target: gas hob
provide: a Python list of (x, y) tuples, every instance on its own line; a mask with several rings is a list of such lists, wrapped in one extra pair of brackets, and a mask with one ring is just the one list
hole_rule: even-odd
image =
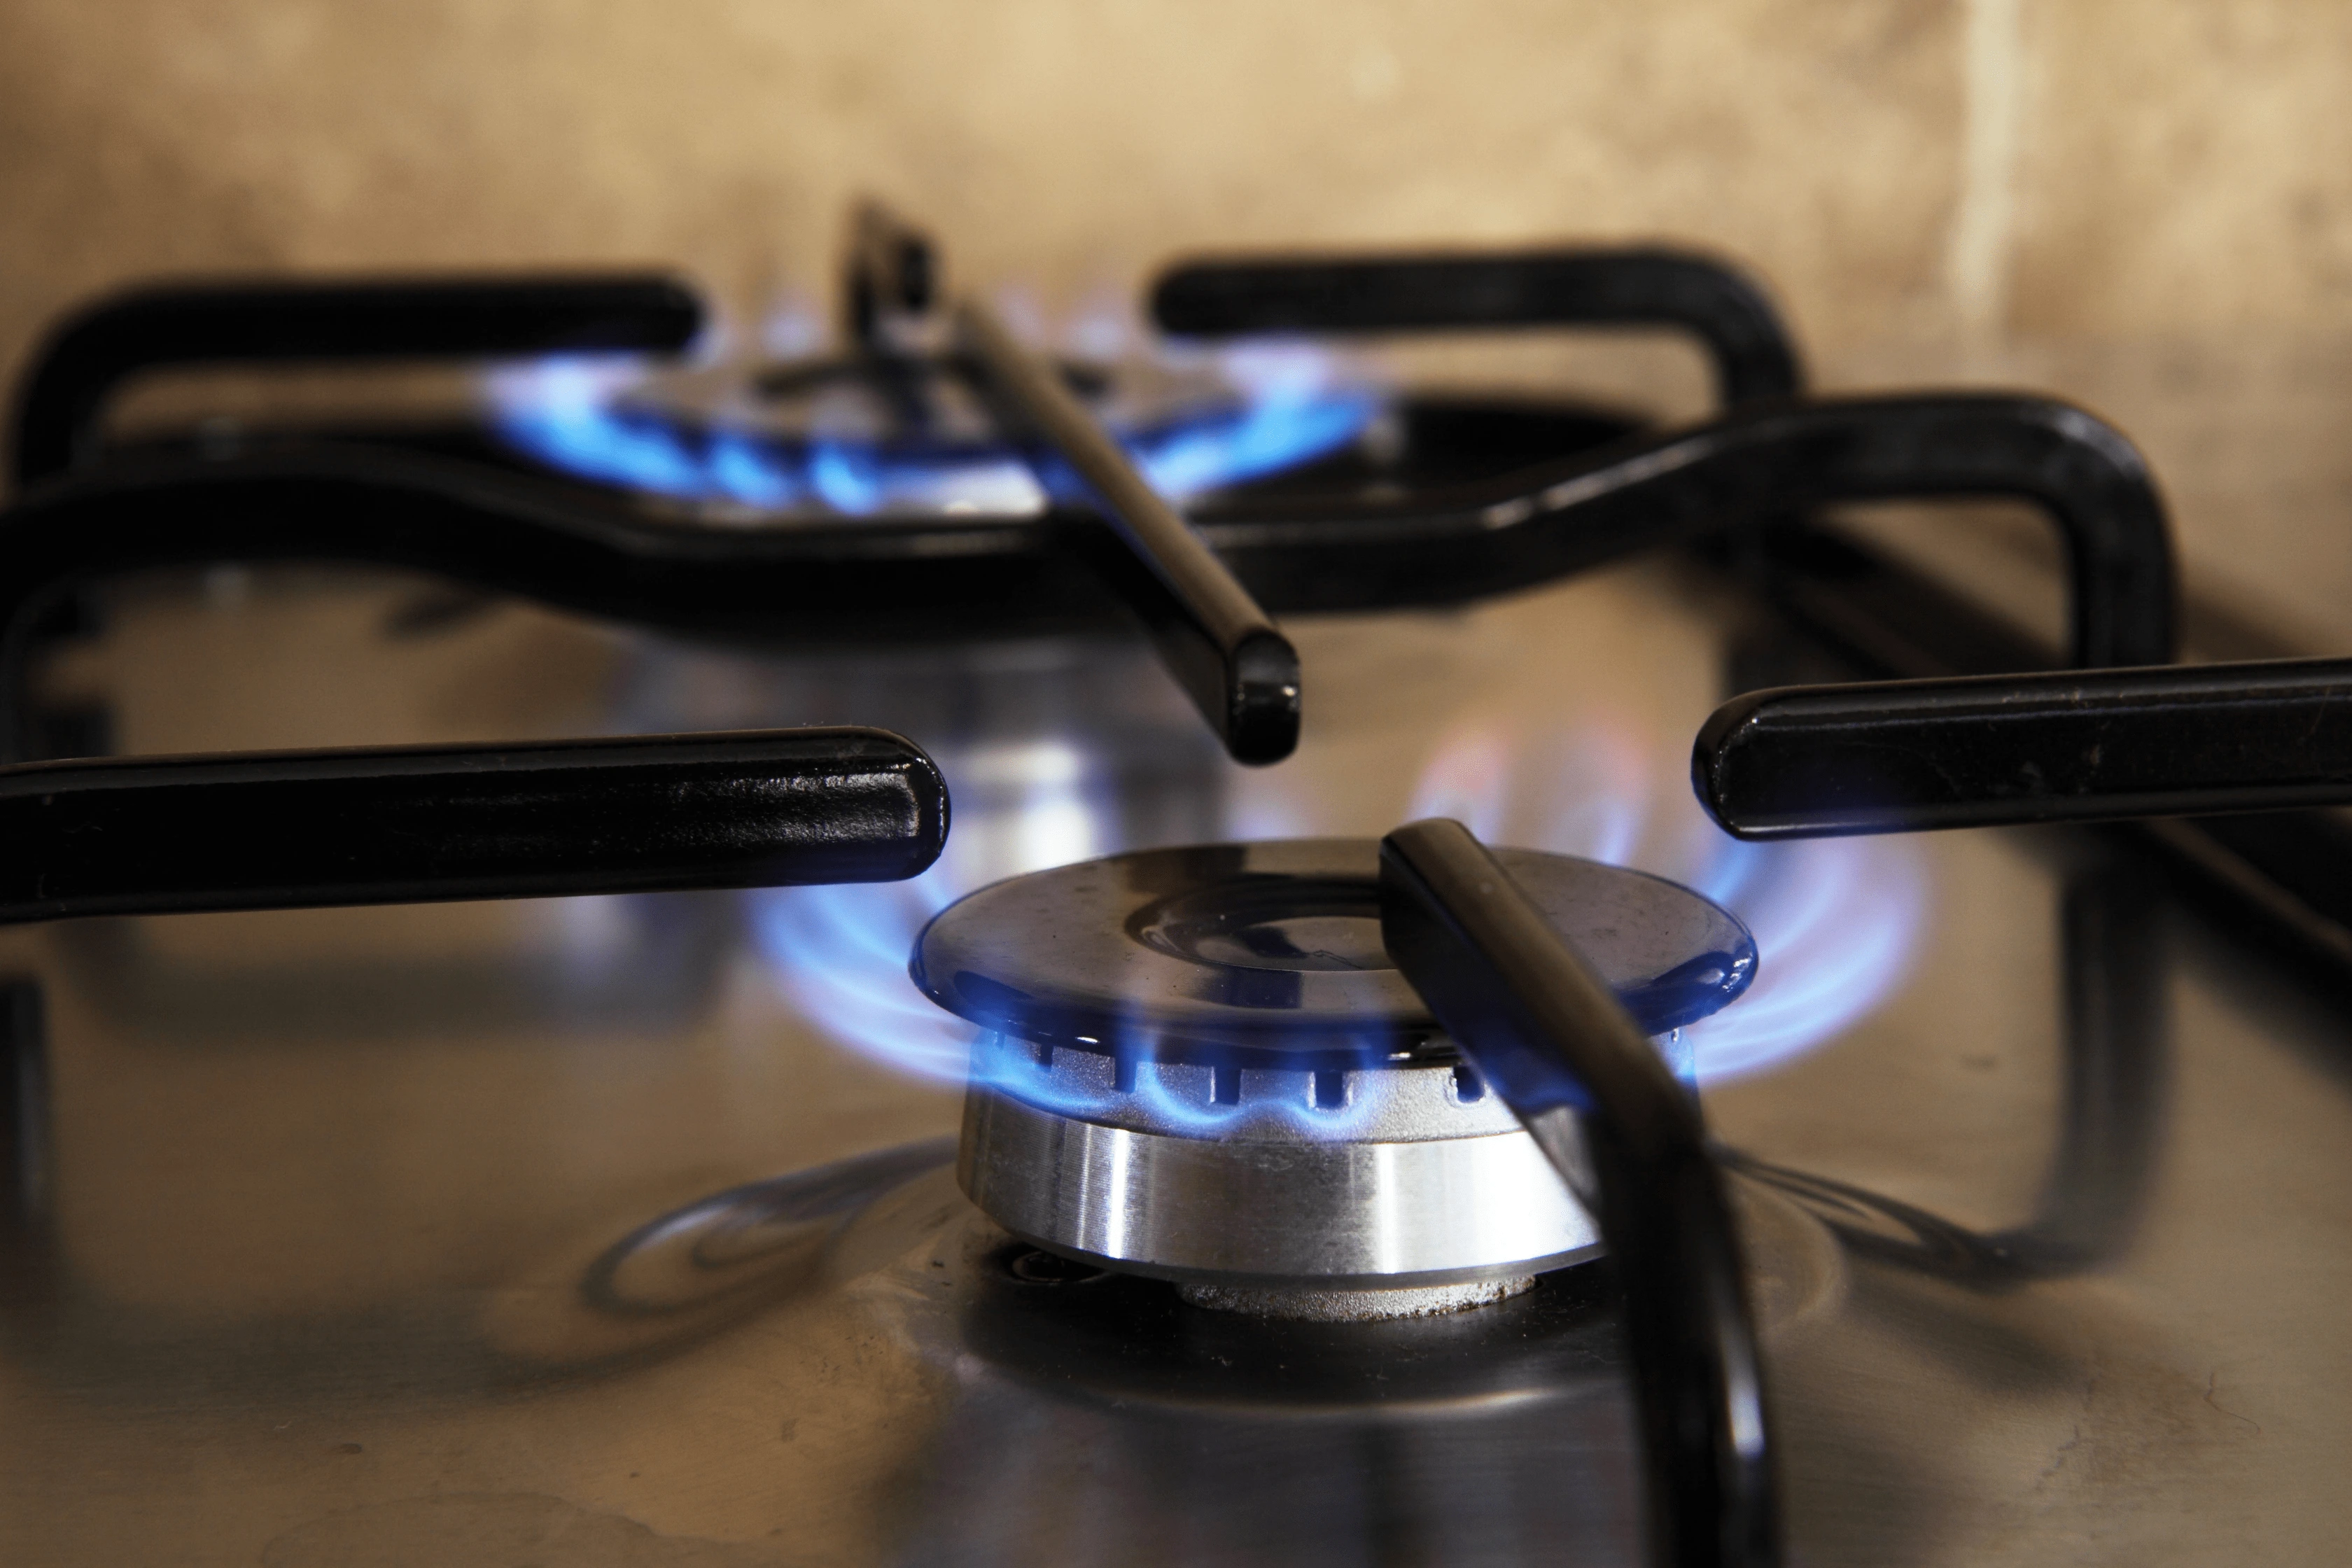
[[(0, 937), (9, 980), (13, 1142), (0, 1400), (13, 1562), (1644, 1562), (1658, 1551), (1638, 1256), (1593, 1245), (1589, 1211), (1535, 1156), (1437, 1228), (1454, 1240), (1491, 1213), (1525, 1220), (1542, 1199), (1581, 1232), (1465, 1259), (1335, 1263), (1365, 1205), (1428, 1192), (1361, 1175), (1356, 1197), (1306, 1215), (1279, 1163), (1243, 1191), (1173, 1198), (1193, 1254), (1019, 1213), (976, 1179), (969, 1100), (1220, 1152), (1522, 1140), (1523, 1110), (1443, 974), (1385, 963), (1380, 839), (1431, 817), (1466, 823), (1531, 888), (1546, 865), (1661, 879), (1727, 925), (1622, 974), (1595, 957), (1618, 994), (1713, 954), (1716, 1007), (1643, 1015), (1660, 1079), (1704, 1114), (1760, 1357), (1769, 1487), (1790, 1562), (2319, 1560), (2342, 1528), (2341, 1151), (2352, 1142), (2324, 912), (2215, 886), (2242, 872), (2167, 828), (2043, 825), (1746, 844), (1694, 798), (1691, 742), (1726, 699), (1760, 687), (2022, 668), (2007, 605), (1969, 607), (1898, 561), (1808, 522), (1735, 551), (1651, 550), (1499, 595), (1282, 608), (1303, 678), (1297, 749), (1259, 767), (1139, 638), (1102, 625), (1013, 626), (985, 638), (824, 635), (751, 647), (449, 584), (390, 564), (156, 562), (53, 625), (20, 704), (27, 734), (100, 712), (117, 757), (252, 753), (284, 748), (435, 747), (424, 795), (446, 799), (454, 757), (527, 758), (580, 738), (871, 726), (913, 738), (945, 775), (950, 819), (890, 831), (928, 841), (834, 872), (719, 871), (635, 893), (179, 913), (129, 901), (26, 908)], [(1042, 961), (1114, 930), (1173, 978), (1160, 1011), (1127, 979), (1073, 1013), (1069, 968)], [(982, 889), (1038, 889), (1024, 966), (908, 963), (926, 929), (1005, 946)], [(25, 500), (30, 525), (152, 483), (103, 462)], [(310, 843), (332, 811), (240, 818), (238, 866)], [(1302, 1043), (1316, 998), (1404, 986), (1379, 1030), (1342, 1026)], [(1312, 514), (1232, 523), (1228, 560), (1303, 550)], [(1116, 910), (1051, 881), (1097, 863), (1142, 867)], [(1239, 877), (1313, 877), (1274, 906), (1205, 895)], [(1278, 1218), (1307, 1227), (1280, 1267), (1230, 1263)], [(1240, 573), (1273, 598), (1316, 577), (1269, 554)], [(667, 773), (621, 809), (660, 821)], [(346, 802), (360, 826), (400, 819), (376, 795)]]

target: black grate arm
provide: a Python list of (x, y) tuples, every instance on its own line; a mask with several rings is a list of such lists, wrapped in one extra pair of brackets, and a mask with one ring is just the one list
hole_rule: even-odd
[(1693, 780), (1702, 804), (1727, 831), (1746, 839), (1799, 837), (2021, 824), (2179, 816), (2352, 804), (2352, 659), (2315, 659), (2074, 671), (1786, 689), (1747, 693), (1718, 708), (1694, 742)]
[(162, 284), (132, 289), (98, 300), (68, 317), (38, 349), (19, 389), (14, 431), (14, 473), (18, 489), (71, 468), (89, 455), (106, 401), (121, 384), (140, 371), (173, 365), (478, 358), (588, 351), (674, 352), (687, 347), (703, 325), (701, 302), (683, 282), (657, 272), (576, 277), (399, 279)]
[(110, 759), (0, 767), (0, 923), (112, 915), (414, 902), (904, 879), (935, 861), (948, 833), (949, 797), (936, 765), (913, 742), (878, 729), (835, 728), (454, 747), (409, 747)]
[(1112, 573), (1112, 580), (1143, 619), (1171, 673), (1237, 761), (1256, 765), (1280, 761), (1297, 747), (1301, 709), (1300, 671), (1296, 650), (1250, 594), (1188, 523), (1160, 497), (1050, 368), (1023, 349), (992, 311), (968, 300), (956, 314), (960, 344), (973, 359), (988, 392), (1003, 405), (1014, 429), (1041, 444), (1084, 483), (1139, 572)]
[(1698, 1109), (1611, 994), (1466, 827), (1435, 819), (1401, 827), (1381, 842), (1382, 939), (1400, 969), (1595, 1214), (1623, 1283), (1638, 1411), (1646, 1457), (1653, 1561), (1678, 1568), (1762, 1568), (1780, 1561), (1777, 1502), (1756, 1333), (1746, 1300), (1740, 1251), (1719, 1172), (1708, 1150)]
[(940, 258), (934, 240), (877, 201), (866, 200), (854, 208), (844, 285), (845, 324), (851, 342), (867, 349), (883, 349), (883, 322), (894, 315), (921, 315), (932, 307), (939, 290)]
[(1699, 339), (1713, 363), (1719, 402), (1727, 406), (1799, 393), (1803, 384), (1798, 353), (1768, 294), (1755, 279), (1728, 261), (1685, 249), (1573, 247), (1487, 254), (1200, 258), (1164, 272), (1152, 289), (1151, 309), (1158, 326), (1170, 333), (1211, 336), (1284, 332), (1328, 334), (1496, 329), (1534, 326), (1679, 327)]
[[(1231, 566), (1271, 601), (1293, 608), (1343, 608), (1367, 602), (1453, 603), (1526, 586), (1639, 551), (1714, 537), (1833, 502), (1960, 498), (2016, 500), (2037, 507), (2059, 535), (2070, 565), (2071, 661), (2086, 668), (2167, 662), (2174, 654), (2175, 579), (2166, 508), (2144, 461), (2126, 437), (2083, 409), (2032, 395), (1947, 393), (1761, 404), (1686, 429), (1633, 437), (1578, 459), (1404, 506), (1259, 507), (1242, 502), (1195, 510), (1196, 521)], [(1277, 574), (1296, 543), (1318, 532), (1353, 534), (1355, 552), (1333, 552), (1294, 577)]]

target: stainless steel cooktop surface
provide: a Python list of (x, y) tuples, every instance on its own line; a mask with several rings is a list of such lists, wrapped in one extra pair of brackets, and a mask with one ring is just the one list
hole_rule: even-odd
[(1126, 849), (1244, 838), (1379, 835), (1412, 816), (1456, 816), (1491, 842), (1620, 861), (1686, 882), (1748, 921), (1761, 955), (1750, 994), (1679, 1041), (1732, 1169), (1780, 1451), (1791, 1561), (1818, 1563), (2326, 1562), (2346, 1529), (2352, 1275), (2352, 1030), (2325, 999), (2092, 829), (1996, 830), (1741, 847), (1707, 825), (1690, 797), (1688, 746), (1739, 665), (1790, 636), (1709, 572), (1661, 557), (1456, 613), (1287, 618), (1310, 684), (1297, 757), (1265, 771), (1230, 764), (1139, 642), (1045, 640), (856, 654), (731, 653), (602, 626), (389, 574), (264, 569), (142, 576), (108, 591), (101, 634), (64, 647), (42, 675), (47, 701), (103, 705), (122, 753), (546, 737), (843, 721), (901, 729), (937, 755), (956, 797), (949, 854), (917, 885), (74, 921), (1, 934), (18, 1121), (0, 1326), (0, 1553), (12, 1563), (1631, 1563), (1642, 1558), (1641, 1468), (1607, 1264), (1547, 1273), (1532, 1291), (1444, 1315), (1370, 1323), (1285, 1321), (1188, 1304), (1171, 1283), (1099, 1271), (1013, 1239), (965, 1200), (952, 1173), (970, 1028), (925, 1002), (903, 970), (917, 931), (950, 898), (1005, 876)]

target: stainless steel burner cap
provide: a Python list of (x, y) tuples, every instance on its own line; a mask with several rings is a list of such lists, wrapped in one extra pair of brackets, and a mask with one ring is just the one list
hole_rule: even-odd
[[(1528, 1136), (1446, 1040), (1380, 946), (1375, 841), (1309, 840), (1142, 852), (996, 883), (943, 911), (921, 935), (911, 973), (935, 1002), (992, 1030), (976, 1045), (958, 1174), (966, 1194), (996, 1222), (1033, 1244), (1116, 1268), (1184, 1282), (1201, 1301), (1269, 1312), (1294, 1298), (1304, 1314), (1346, 1292), (1412, 1291), (1414, 1311), (1439, 1299), (1466, 1306), (1492, 1293), (1437, 1289), (1521, 1279), (1597, 1253), (1598, 1230)], [(1658, 878), (1563, 857), (1504, 849), (1502, 862), (1608, 979), (1645, 1029), (1661, 1034), (1717, 1010), (1753, 979), (1756, 949), (1741, 923), (1701, 896)], [(1349, 1315), (1383, 1316), (1374, 1297)]]

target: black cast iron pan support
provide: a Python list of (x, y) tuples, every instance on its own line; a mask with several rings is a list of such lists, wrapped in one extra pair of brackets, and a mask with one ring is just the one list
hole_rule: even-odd
[(65, 319), (37, 350), (19, 389), (14, 426), (13, 471), (18, 489), (73, 468), (94, 449), (105, 401), (122, 382), (141, 371), (174, 365), (311, 362), (372, 362), (530, 355), (571, 352), (675, 352), (685, 348), (702, 328), (702, 306), (684, 282), (655, 272), (572, 277), (399, 279), (155, 285), (103, 297)]
[[(971, 377), (1049, 491), (1074, 491), (1099, 513), (1116, 547), (1089, 551), (1095, 571), (1141, 620), (1170, 673), (1234, 759), (1251, 765), (1286, 759), (1297, 745), (1301, 705), (1301, 674), (1296, 650), (1250, 594), (1179, 513), (1152, 489), (1120, 446), (1072, 394), (1055, 366), (1024, 348), (992, 310), (974, 299), (955, 303), (950, 322), (957, 368)], [(885, 318), (922, 316), (940, 294), (937, 247), (923, 232), (870, 199), (855, 209), (846, 290), (850, 331), (887, 381), (894, 374)], [(919, 397), (913, 397), (908, 416), (920, 422)]]
[[(2061, 656), (2008, 618), (1929, 575), (1832, 528), (1809, 524), (1776, 531), (1767, 538), (1759, 585), (1796, 629), (1873, 679), (1929, 679), (2048, 669)], [(2268, 955), (2292, 959), (2312, 977), (2339, 992), (2352, 984), (2352, 816), (2332, 807), (2141, 818), (2109, 829), (2157, 851), (2176, 875), (2173, 885), (2221, 913), (2231, 929)], [(1736, 679), (1735, 690), (1786, 682)]]
[(879, 202), (863, 199), (853, 208), (850, 242), (844, 282), (845, 323), (850, 342), (870, 351), (884, 349), (883, 321), (893, 315), (920, 316), (931, 309), (939, 295), (939, 248), (928, 234), (908, 223)]
[(112, 915), (393, 903), (906, 879), (935, 861), (948, 833), (949, 797), (936, 765), (912, 742), (882, 730), (814, 729), (511, 744), (211, 754), (22, 764), (0, 768), (0, 923)]
[[(138, 370), (172, 363), (485, 356), (589, 349), (678, 349), (691, 340), (702, 319), (695, 297), (670, 279), (625, 277), (567, 281), (427, 280), (159, 288), (113, 297), (68, 321), (38, 358), (22, 395), (17, 447), (19, 484), (65, 471), (94, 440), (106, 395)], [(967, 304), (958, 314), (959, 339), (1016, 431), (1035, 439), (1054, 463), (1074, 471), (1111, 527), (1123, 552), (1094, 552), (1096, 563), (1149, 627), (1175, 677), (1238, 761), (1277, 762), (1296, 747), (1300, 697), (1297, 655), (1271, 621), (1043, 363), (1029, 355), (983, 307)], [(925, 310), (936, 293), (937, 258), (929, 238), (870, 202), (856, 212), (849, 273), (852, 333), (877, 350), (883, 314)]]
[(1799, 355), (1768, 294), (1755, 279), (1727, 261), (1684, 249), (1571, 247), (1511, 253), (1202, 258), (1180, 263), (1161, 275), (1150, 293), (1151, 313), (1162, 331), (1210, 337), (1267, 333), (1358, 334), (1553, 326), (1679, 326), (1701, 341), (1713, 365), (1718, 399), (1725, 406), (1795, 395), (1803, 387)]
[(1066, 469), (1100, 512), (1129, 557), (1124, 563), (1103, 559), (1124, 599), (1139, 613), (1170, 671), (1234, 759), (1244, 763), (1265, 764), (1288, 757), (1298, 741), (1302, 679), (1297, 652), (1243, 584), (1176, 510), (1157, 494), (1118, 444), (1087, 413), (1051, 366), (1025, 351), (991, 310), (967, 300), (955, 311), (956, 339), (1011, 428), (1040, 448), (1030, 459), (1052, 489)]
[(1700, 731), (1694, 747), (1694, 784), (1706, 808), (1736, 837), (1762, 839), (2037, 823), (2133, 819), (2352, 805), (2352, 659), (2307, 659), (1792, 688), (1748, 693), (1720, 707)]
[[(262, 558), (371, 562), (439, 571), (573, 608), (732, 637), (837, 642), (1115, 625), (1096, 568), (1110, 538), (1096, 513), (1065, 507), (1041, 517), (859, 519), (843, 525), (723, 531), (680, 526), (615, 500), (423, 453), (312, 444), (215, 458), (121, 458), (93, 473), (52, 480), (0, 516), (0, 628), (50, 587), (142, 567)], [(2019, 500), (2041, 507), (2063, 539), (2072, 564), (2073, 660), (2092, 667), (2162, 662), (2173, 654), (2173, 576), (2163, 502), (2129, 441), (2087, 413), (2047, 399), (1996, 395), (1937, 395), (1770, 404), (1679, 431), (1635, 437), (1587, 458), (1411, 503), (1204, 507), (1192, 519), (1202, 538), (1258, 604), (1283, 614), (1454, 605), (1534, 585), (1643, 550), (1700, 539), (1810, 503), (1960, 495)]]
[(1194, 523), (1261, 600), (1286, 611), (1457, 603), (1530, 585), (1647, 548), (1699, 541), (1807, 508), (1842, 502), (1965, 497), (2019, 500), (2037, 507), (2059, 534), (2070, 569), (2071, 661), (2087, 667), (2167, 662), (2174, 654), (2175, 580), (2166, 510), (2144, 460), (2125, 436), (2085, 411), (2049, 398), (2000, 394), (1932, 394), (1764, 403), (1684, 430), (1631, 437), (1589, 456), (1407, 505), (1290, 505), (1276, 512), (1236, 505), (1196, 510)]
[[(941, 300), (943, 263), (940, 249), (930, 236), (870, 197), (854, 205), (842, 285), (843, 324), (851, 356), (835, 366), (860, 377), (883, 397), (905, 432), (919, 437), (936, 428), (942, 413), (937, 400), (936, 357), (922, 345), (921, 335), (904, 330), (926, 323)], [(793, 374), (787, 368), (763, 380), (762, 385), (783, 385), (774, 376)]]
[[(22, 683), (36, 616), (59, 594), (107, 575), (160, 566), (299, 559), (412, 567), (583, 612), (730, 638), (836, 644), (1115, 626), (1117, 582), (1146, 605), (1171, 595), (1092, 510), (1003, 519), (866, 518), (844, 525), (723, 531), (675, 524), (625, 501), (420, 452), (310, 443), (221, 458), (127, 458), (47, 482), (0, 515), (0, 742), (28, 754)], [(1646, 549), (1702, 539), (1820, 501), (1959, 494), (2021, 499), (2041, 506), (2067, 543), (2075, 663), (2094, 667), (2161, 662), (2172, 655), (2173, 577), (2164, 508), (2136, 451), (2113, 429), (2070, 405), (2023, 396), (1948, 395), (1766, 405), (1679, 432), (1635, 437), (1591, 457), (1410, 507), (1360, 504), (1203, 511), (1192, 520), (1202, 540), (1258, 604), (1286, 613), (1454, 605), (1529, 587)], [(1195, 675), (1240, 672), (1236, 681), (1195, 679), (1196, 699), (1250, 685), (1244, 661), (1202, 658)], [(1245, 635), (1209, 646), (1249, 649)]]
[[(582, 611), (721, 637), (838, 642), (1113, 625), (1101, 587), (1107, 575), (1182, 630), (1172, 595), (1092, 512), (1061, 509), (1042, 518), (858, 520), (853, 525), (735, 531), (677, 526), (624, 502), (426, 454), (312, 444), (217, 458), (125, 459), (46, 484), (0, 516), (0, 698), (17, 705), (4, 739), (24, 754), (21, 683), (31, 614), (58, 592), (107, 574), (156, 566), (270, 560), (338, 561), (415, 567)], [(2078, 409), (2036, 398), (1960, 395), (1764, 405), (1685, 431), (1634, 438), (1592, 457), (1413, 508), (1357, 505), (1211, 512), (1194, 519), (1202, 539), (1257, 604), (1290, 613), (1457, 604), (1532, 586), (1641, 550), (1699, 539), (1818, 501), (1959, 494), (2023, 499), (2042, 506), (2068, 544), (2075, 662), (2094, 666), (2161, 662), (2172, 654), (2172, 571), (2164, 508), (2125, 438)], [(1197, 700), (1282, 686), (1250, 670), (1253, 620), (1237, 612), (1213, 638), (1203, 635), (1190, 688)], [(1278, 699), (1243, 714), (1272, 713), (1270, 753), (1294, 720)]]
[(1611, 993), (1465, 826), (1435, 819), (1398, 828), (1381, 845), (1382, 936), (1389, 953), (1452, 1037), (1515, 1112), (1598, 1219), (1623, 1287), (1636, 1400), (1646, 1460), (1652, 1560), (1676, 1568), (1764, 1568), (1780, 1561), (1780, 1524), (1761, 1370), (1736, 1231), (1696, 1104)]
[[(913, 742), (878, 729), (817, 729), (527, 743), (152, 757), (0, 766), (0, 924), (75, 918), (892, 880), (919, 875), (943, 848), (950, 803), (936, 765)], [(40, 987), (30, 980), (0, 978), (0, 1306), (46, 1298), (58, 1263), (47, 1222), (47, 1094)]]

